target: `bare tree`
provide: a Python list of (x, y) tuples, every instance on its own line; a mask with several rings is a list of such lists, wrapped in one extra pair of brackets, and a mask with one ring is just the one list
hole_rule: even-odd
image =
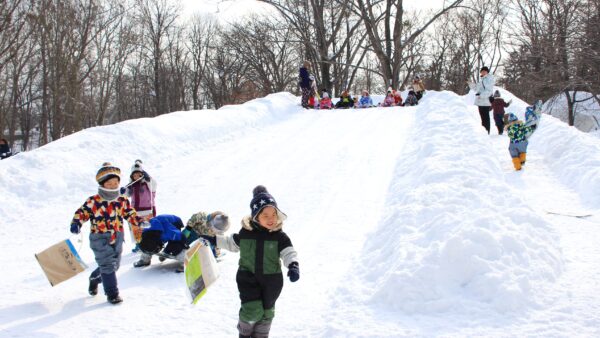
[(292, 37), (293, 33), (289, 25), (285, 23), (275, 21), (271, 18), (254, 16), (239, 23), (235, 23), (228, 30), (224, 32), (226, 45), (230, 51), (235, 52), (248, 67), (246, 78), (251, 81), (259, 90), (258, 96), (291, 89), (297, 78), (297, 70), (294, 66), (299, 57), (296, 52), (299, 48), (294, 48), (295, 44)]
[(159, 115), (168, 112), (167, 98), (165, 92), (165, 82), (163, 69), (164, 65), (165, 50), (168, 48), (168, 36), (173, 34), (176, 27), (176, 20), (178, 17), (180, 9), (178, 5), (168, 0), (137, 0), (137, 4), (139, 11), (139, 21), (141, 25), (143, 34), (142, 33), (141, 48), (147, 53), (146, 57), (150, 59), (152, 65), (153, 95), (155, 100), (154, 115)]
[(403, 4), (403, 0), (358, 0), (349, 2), (341, 1), (339, 2), (351, 6), (352, 11), (359, 15), (366, 29), (371, 48), (378, 59), (385, 82), (395, 88), (399, 87), (399, 79), (401, 67), (405, 61), (403, 54), (407, 46), (409, 46), (434, 22), (445, 13), (459, 6), (464, 0), (455, 0), (434, 14), (421, 25), (410, 27), (405, 18), (405, 12)]

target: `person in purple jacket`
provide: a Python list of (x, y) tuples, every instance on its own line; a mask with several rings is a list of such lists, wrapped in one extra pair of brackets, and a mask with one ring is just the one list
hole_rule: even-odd
[[(130, 182), (126, 188), (124, 188), (122, 193), (130, 197), (132, 206), (136, 210), (138, 217), (147, 220), (156, 216), (155, 196), (157, 184), (155, 179), (154, 179), (144, 170), (142, 161), (137, 159), (131, 169)], [(134, 233), (134, 237), (136, 245), (132, 252), (139, 252), (139, 243), (141, 239), (141, 233)]]

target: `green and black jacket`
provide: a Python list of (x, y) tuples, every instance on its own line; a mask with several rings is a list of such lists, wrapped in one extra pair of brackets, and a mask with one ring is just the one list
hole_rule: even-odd
[(290, 239), (282, 230), (283, 223), (280, 221), (275, 229), (269, 230), (261, 226), (255, 222), (251, 221), (250, 216), (246, 216), (242, 221), (242, 228), (239, 233), (228, 236), (217, 236), (217, 246), (233, 252), (240, 252), (239, 270), (250, 272), (258, 276), (276, 274), (281, 274), (281, 260), (286, 268), (293, 262), (298, 262), (297, 257), (297, 253), (293, 247)]

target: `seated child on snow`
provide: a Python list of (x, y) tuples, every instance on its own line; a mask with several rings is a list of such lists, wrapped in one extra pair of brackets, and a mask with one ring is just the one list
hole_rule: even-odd
[(142, 252), (139, 260), (132, 265), (136, 267), (150, 266), (152, 255), (167, 256), (176, 260), (180, 263), (176, 270), (178, 272), (182, 272), (185, 253), (185, 249), (187, 248), (186, 237), (182, 235), (183, 222), (180, 218), (174, 215), (163, 214), (152, 218), (149, 222), (145, 222), (140, 243), (140, 248)]
[(270, 195), (265, 187), (259, 185), (253, 189), (253, 197), (250, 204), (251, 214), (242, 220), (242, 228), (239, 233), (228, 236), (203, 237), (220, 247), (235, 252), (240, 251), (239, 266), (236, 277), (241, 303), (239, 314), (238, 328), (240, 337), (268, 337), (274, 315), (275, 303), (281, 292), (283, 285), (283, 278), (281, 268), (281, 260), (288, 269), (287, 275), (292, 283), (299, 279), (299, 271), (297, 255), (289, 237), (282, 231), (283, 223), (287, 216), (279, 210), (275, 199)]
[(403, 106), (414, 106), (418, 104), (418, 100), (416, 94), (413, 90), (409, 91), (409, 92), (405, 101), (403, 104)]
[[(209, 214), (201, 211), (191, 216), (187, 223), (185, 228), (182, 232), (186, 238), (186, 242), (190, 244), (201, 236), (209, 236), (224, 235), (229, 228), (230, 225), (228, 216), (224, 213), (220, 211), (215, 211)], [(220, 249), (212, 245), (211, 248), (215, 257), (219, 257), (221, 253)]]
[[(131, 169), (130, 178), (130, 183), (125, 187), (121, 189), (121, 193), (131, 198), (131, 202), (139, 217), (145, 220), (148, 220), (156, 215), (155, 197), (157, 184), (155, 179), (154, 179), (144, 170), (142, 161), (137, 159)], [(141, 239), (141, 230), (134, 233), (130, 228), (136, 244), (132, 251), (133, 252), (139, 252), (139, 243)]]
[(81, 207), (77, 209), (71, 222), (70, 231), (75, 234), (79, 233), (83, 223), (90, 220), (90, 232), (89, 239), (91, 248), (98, 266), (90, 275), (88, 291), (90, 295), (95, 296), (98, 291), (98, 285), (102, 283), (108, 302), (115, 304), (122, 302), (118, 289), (116, 273), (120, 265), (124, 236), (122, 219), (126, 219), (135, 230), (141, 221), (127, 197), (121, 195), (119, 187), (121, 170), (107, 162), (97, 171), (96, 180), (99, 185), (97, 194), (88, 198)]
[(332, 102), (326, 89), (324, 89), (322, 93), (321, 99), (319, 103), (319, 108), (322, 109), (332, 109)]
[(391, 89), (389, 89), (387, 93), (387, 95), (381, 105), (384, 107), (390, 107), (394, 106), (395, 102), (395, 99), (393, 93)]
[(397, 106), (402, 106), (403, 101), (401, 96), (401, 92), (399, 91), (395, 91), (394, 94), (394, 104)]
[(336, 103), (335, 107), (337, 108), (341, 108), (345, 109), (354, 107), (354, 99), (350, 96), (348, 91), (346, 90), (344, 91), (343, 91), (338, 102)]
[(370, 96), (368, 91), (367, 90), (363, 90), (362, 95), (358, 101), (358, 108), (368, 108), (373, 106), (373, 102), (371, 97)]

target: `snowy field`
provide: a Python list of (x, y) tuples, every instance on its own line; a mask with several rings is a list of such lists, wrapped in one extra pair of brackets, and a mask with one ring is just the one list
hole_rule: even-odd
[[(123, 304), (110, 306), (103, 295), (92, 297), (87, 294), (87, 277), (95, 265), (86, 236), (70, 236), (90, 270), (51, 288), (33, 254), (69, 236), (70, 219), (85, 199), (96, 192), (95, 174), (102, 162), (109, 161), (122, 169), (125, 184), (134, 160), (142, 159), (148, 172), (158, 181), (157, 212), (176, 214), (186, 221), (194, 212), (223, 210), (235, 221), (231, 231), (249, 210), (252, 187), (265, 184), (288, 217), (284, 227), (299, 254), (301, 276), (297, 284), (286, 280), (271, 331), (271, 337), (453, 337), (476, 336), (513, 337), (600, 337), (600, 139), (569, 127), (555, 118), (544, 114), (540, 127), (531, 138), (525, 170), (514, 172), (508, 151), (508, 137), (485, 133), (471, 95), (429, 91), (417, 107), (375, 108), (358, 110), (308, 111), (300, 108), (298, 98), (284, 92), (215, 111), (180, 112), (85, 130), (40, 148), (0, 162), (0, 242), (5, 254), (0, 257), (2, 301), (0, 308), (0, 337), (186, 337), (237, 337), (238, 295), (235, 279), (238, 255), (229, 252), (219, 264), (222, 276), (196, 306), (189, 305), (183, 275), (174, 273), (176, 263), (154, 261), (150, 267), (135, 269), (129, 236), (117, 275)], [(522, 117), (527, 104), (504, 90), (502, 96), (514, 102), (508, 110)]]

